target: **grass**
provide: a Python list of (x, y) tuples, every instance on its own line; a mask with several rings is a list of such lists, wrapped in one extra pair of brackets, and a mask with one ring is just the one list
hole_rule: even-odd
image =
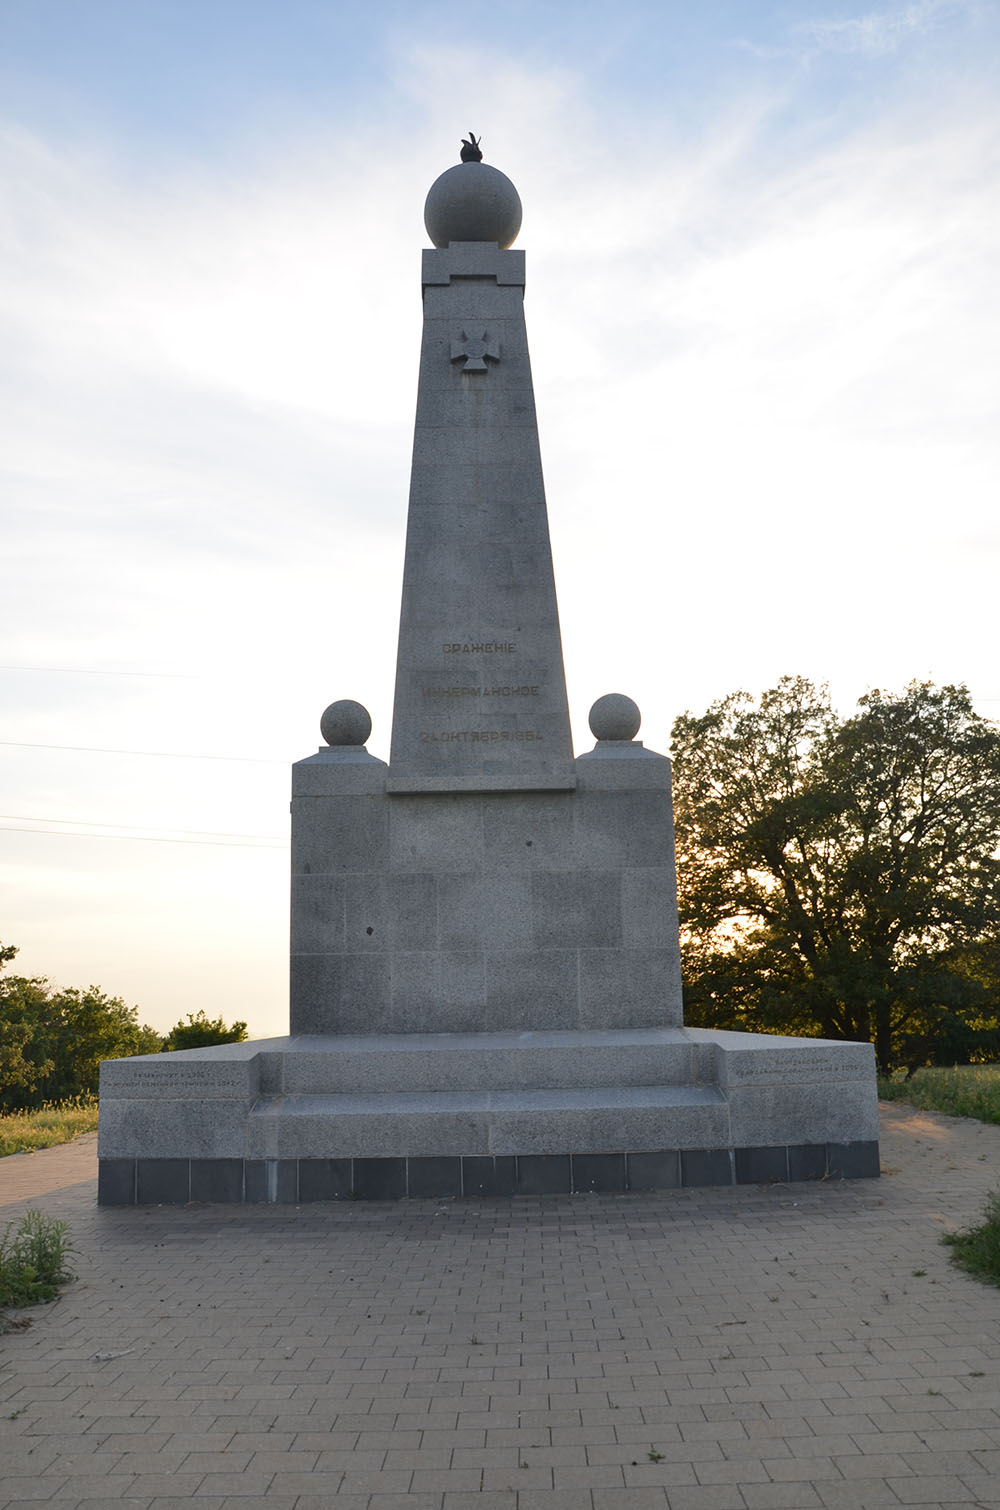
[(96, 1130), (98, 1121), (98, 1103), (96, 1097), (80, 1097), (59, 1103), (47, 1103), (37, 1110), (0, 1114), (0, 1157), (65, 1143), (81, 1135)]
[(993, 1064), (919, 1069), (908, 1079), (898, 1074), (889, 1079), (879, 1078), (878, 1093), (882, 1100), (907, 1102), (923, 1109), (955, 1116), (972, 1117), (987, 1123), (1000, 1124), (1000, 1065)]
[(0, 1307), (19, 1307), (36, 1305), (54, 1300), (59, 1286), (71, 1277), (67, 1267), (67, 1258), (70, 1245), (67, 1236), (67, 1224), (30, 1209), (17, 1224), (9, 1223), (0, 1237)]
[(989, 1198), (981, 1225), (966, 1232), (946, 1235), (942, 1240), (952, 1248), (952, 1259), (955, 1264), (978, 1279), (1000, 1287), (1000, 1191)]

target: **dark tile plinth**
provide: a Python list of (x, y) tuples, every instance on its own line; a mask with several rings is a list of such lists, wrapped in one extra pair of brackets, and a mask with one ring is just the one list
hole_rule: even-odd
[(190, 1161), (190, 1201), (204, 1203), (241, 1203), (246, 1199), (244, 1191), (244, 1161), (240, 1159), (221, 1159), (194, 1159)]
[(514, 1156), (503, 1156), (491, 1157), (471, 1156), (462, 1159), (463, 1194), (467, 1197), (510, 1197), (516, 1193), (516, 1160)]
[(662, 1152), (630, 1153), (626, 1155), (627, 1169), (627, 1188), (632, 1191), (674, 1189), (681, 1186), (680, 1150), (671, 1150)]
[(474, 1198), (652, 1191), (694, 1187), (868, 1178), (879, 1176), (879, 1146), (875, 1140), (857, 1143), (562, 1155), (478, 1156), (310, 1159), (100, 1159), (97, 1203), (107, 1206), (173, 1204), (193, 1202), (297, 1204), (321, 1201)]
[(739, 1148), (735, 1150), (735, 1177), (738, 1184), (758, 1183), (762, 1184), (787, 1182), (789, 1178), (789, 1149), (784, 1146)]
[(522, 1195), (563, 1194), (571, 1191), (571, 1160), (569, 1155), (523, 1155), (516, 1158), (517, 1172), (516, 1194)]
[(875, 1178), (880, 1174), (879, 1149), (877, 1141), (870, 1141), (847, 1144), (827, 1144), (828, 1158), (827, 1178), (834, 1179)]
[(353, 1191), (351, 1159), (311, 1159), (298, 1161), (298, 1202), (303, 1203), (319, 1201), (351, 1199)]

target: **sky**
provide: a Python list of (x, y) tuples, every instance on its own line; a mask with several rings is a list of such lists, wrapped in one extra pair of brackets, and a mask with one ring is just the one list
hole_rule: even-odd
[(627, 692), (644, 712), (640, 739), (667, 753), (673, 719), (739, 689), (757, 694), (788, 673), (827, 683), (845, 713), (869, 687), (900, 691), (911, 679), (966, 683), (983, 715), (1000, 719), (997, 366), (1000, 245), (1000, 9), (994, 0), (787, 0), (446, 4), (321, 0), (0, 0), (0, 940), (20, 948), (12, 969), (66, 986), (100, 985), (162, 1031), (195, 1010), (249, 1022), (252, 1037), (287, 1031), (289, 764), (317, 750), (321, 710), (340, 696), (359, 699), (373, 714), (372, 754), (388, 753), (419, 336), (423, 198), (471, 129), (522, 195), (528, 328), (576, 749), (591, 748), (586, 713), (603, 692)]

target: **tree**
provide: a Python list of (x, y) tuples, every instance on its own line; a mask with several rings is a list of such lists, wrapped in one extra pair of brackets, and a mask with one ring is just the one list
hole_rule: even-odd
[(739, 692), (712, 705), (704, 715), (678, 717), (673, 732), (679, 882), (688, 1021), (714, 1026), (749, 1027), (874, 1042), (880, 1068), (997, 1057), (1000, 1045), (1000, 730), (973, 710), (966, 687), (913, 682), (897, 697), (876, 690), (861, 698), (854, 716), (838, 719), (825, 690), (804, 679), (786, 677), (758, 700)]
[[(0, 983), (0, 1110), (18, 1110), (97, 1092), (100, 1060), (161, 1051), (162, 1036), (138, 1022), (138, 1007), (127, 1007), (121, 998), (111, 997), (93, 985), (86, 990), (53, 988), (44, 977), (4, 976)], [(10, 946), (0, 950), (0, 964), (11, 959), (17, 951)]]
[(230, 1028), (226, 1026), (221, 1016), (214, 1020), (209, 1020), (203, 1008), (196, 1013), (189, 1014), (186, 1021), (180, 1020), (169, 1033), (163, 1044), (165, 1050), (170, 1051), (204, 1047), (219, 1044), (245, 1041), (247, 1037), (247, 1022), (235, 1021)]
[[(29, 1096), (35, 1091), (40, 1081), (53, 1067), (51, 1060), (38, 1061), (30, 1051), (35, 1036), (30, 1014), (25, 1014), (18, 999), (18, 994), (14, 988), (18, 978), (8, 978), (0, 982), (0, 1110), (8, 1109), (6, 1097), (11, 1093)], [(17, 955), (17, 947), (0, 945), (0, 970)]]

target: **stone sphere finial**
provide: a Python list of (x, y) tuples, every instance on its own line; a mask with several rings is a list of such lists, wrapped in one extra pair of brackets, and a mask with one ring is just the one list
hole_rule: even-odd
[(470, 131), (470, 141), (463, 141), (460, 163), (447, 170), (435, 181), (427, 195), (424, 211), (425, 226), (434, 246), (443, 249), (453, 242), (466, 241), (495, 243), (502, 249), (509, 249), (521, 228), (522, 208), (517, 190), (509, 178), (497, 169), (481, 161), (480, 143)]
[(641, 715), (638, 705), (630, 698), (618, 692), (601, 696), (592, 706), (589, 716), (590, 729), (597, 740), (632, 741), (638, 732), (641, 722)]
[(329, 746), (364, 746), (371, 732), (371, 719), (367, 709), (355, 700), (343, 699), (334, 702), (327, 707), (322, 715), (320, 723), (321, 733)]

